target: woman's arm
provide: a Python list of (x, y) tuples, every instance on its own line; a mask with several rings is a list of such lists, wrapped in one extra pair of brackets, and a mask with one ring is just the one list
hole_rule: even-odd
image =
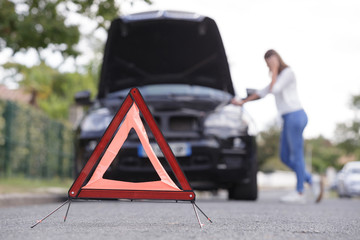
[(231, 101), (231, 103), (235, 105), (241, 106), (247, 102), (259, 99), (261, 97), (258, 94), (254, 93), (252, 94), (246, 98), (239, 101), (240, 100), (236, 100), (234, 97)]

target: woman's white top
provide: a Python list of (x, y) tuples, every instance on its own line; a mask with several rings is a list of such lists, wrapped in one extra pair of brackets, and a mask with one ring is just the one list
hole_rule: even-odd
[(270, 93), (270, 84), (264, 88), (255, 92), (261, 98), (265, 97), (267, 94), (271, 93), (275, 96), (276, 104), (278, 110), (281, 115), (300, 110), (302, 109), (302, 105), (301, 105), (297, 90), (296, 78), (292, 70), (288, 67), (283, 69), (277, 77), (277, 79)]

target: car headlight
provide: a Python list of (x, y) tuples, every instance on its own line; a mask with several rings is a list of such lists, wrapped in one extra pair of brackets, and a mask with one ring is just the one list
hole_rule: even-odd
[(209, 134), (214, 134), (222, 138), (227, 138), (231, 136), (237, 136), (246, 133), (248, 126), (247, 122), (243, 118), (242, 110), (240, 107), (232, 105), (228, 105), (207, 116), (204, 122), (205, 132)]
[(235, 148), (239, 148), (244, 149), (246, 145), (245, 143), (241, 138), (237, 137), (233, 139), (233, 147)]
[(93, 111), (88, 115), (85, 118), (81, 125), (82, 130), (85, 131), (101, 131), (106, 129), (110, 123), (113, 117), (110, 112), (107, 108), (100, 108)]

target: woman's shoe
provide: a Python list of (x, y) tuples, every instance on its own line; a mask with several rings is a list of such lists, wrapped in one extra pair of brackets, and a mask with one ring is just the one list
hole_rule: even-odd
[(295, 191), (280, 198), (280, 201), (284, 203), (292, 203), (305, 204), (306, 202), (306, 198), (304, 194), (301, 194)]

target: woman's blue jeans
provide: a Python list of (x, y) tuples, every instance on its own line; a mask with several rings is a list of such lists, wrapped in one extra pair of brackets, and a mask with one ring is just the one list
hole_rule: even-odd
[(307, 124), (308, 120), (307, 116), (304, 110), (299, 110), (294, 112), (293, 112), (282, 115), (283, 121), (283, 129), (281, 134), (280, 145), (280, 155), (282, 162), (286, 165), (296, 173), (297, 180), (297, 184), (296, 189), (299, 193), (302, 193), (304, 189), (304, 182), (312, 184), (311, 174), (306, 171), (305, 167), (304, 150), (304, 146), (303, 131)]

